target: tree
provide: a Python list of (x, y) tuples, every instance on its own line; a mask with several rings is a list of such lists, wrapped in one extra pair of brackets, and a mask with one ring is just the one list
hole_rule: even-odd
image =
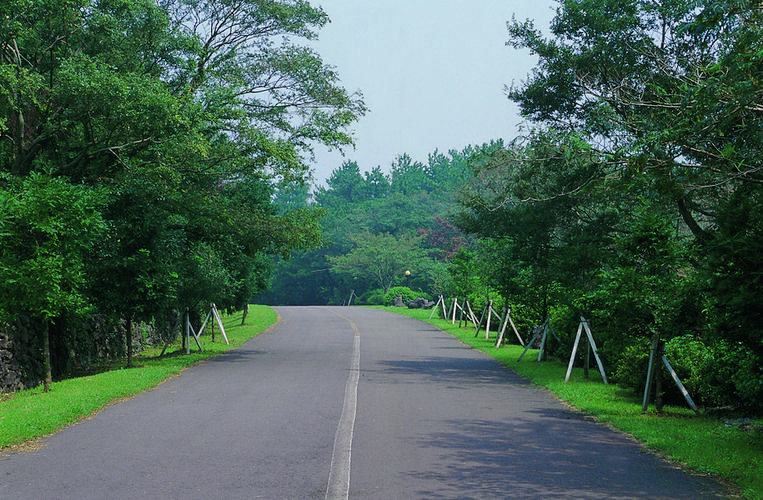
[(562, 1), (552, 27), (553, 39), (546, 40), (529, 22), (509, 24), (510, 44), (536, 52), (541, 59), (534, 73), (523, 85), (509, 89), (509, 97), (517, 102), (526, 118), (576, 132), (617, 162), (624, 176), (633, 173), (646, 174), (664, 199), (674, 205), (695, 237), (706, 239), (717, 207), (736, 188), (761, 181), (756, 158), (760, 157), (759, 145), (749, 140), (758, 136), (763, 113), (753, 96), (759, 94), (760, 23), (761, 9), (744, 0), (726, 3), (673, 0), (661, 2), (590, 0), (580, 2)]
[(33, 174), (22, 182), (14, 182), (9, 189), (0, 189), (0, 297), (0, 317), (9, 318), (27, 315), (41, 322), (42, 328), (40, 339), (43, 353), (44, 375), (44, 390), (49, 392), (52, 381), (50, 338), (50, 323), (67, 312), (71, 313), (83, 310), (88, 305), (85, 293), (85, 255), (105, 229), (99, 210), (102, 200), (98, 194), (81, 186), (74, 186), (61, 179), (53, 179), (40, 174)]
[(353, 142), (348, 127), (366, 111), (360, 95), (351, 95), (339, 85), (338, 75), (302, 42), (313, 38), (329, 19), (323, 10), (300, 0), (230, 2), (226, 0), (187, 2), (180, 0), (53, 0), (11, 0), (0, 7), (0, 180), (14, 183), (42, 172), (104, 193), (105, 204), (100, 208), (109, 230), (101, 245), (87, 251), (88, 290), (102, 312), (130, 320), (158, 318), (168, 310), (211, 300), (239, 308), (267, 282), (271, 256), (315, 246), (320, 241), (315, 214), (302, 210), (279, 214), (272, 205), (272, 185), (287, 185), (305, 178), (315, 143), (342, 149)]
[(316, 200), (322, 207), (329, 208), (340, 209), (350, 204), (359, 202), (365, 199), (365, 193), (363, 191), (363, 186), (364, 180), (357, 162), (351, 161), (345, 161), (340, 168), (334, 169), (326, 182), (326, 187), (320, 186), (316, 191)]
[[(680, 241), (688, 232), (693, 238), (691, 266), (681, 269), (682, 282), (689, 285), (698, 302), (706, 302), (707, 337), (743, 343), (749, 366), (763, 359), (762, 334), (757, 304), (763, 272), (759, 243), (763, 238), (757, 215), (763, 180), (760, 143), (763, 115), (759, 97), (763, 94), (761, 35), (763, 10), (757, 1), (735, 0), (729, 2), (674, 0), (661, 1), (561, 0), (548, 39), (529, 22), (509, 22), (510, 45), (537, 53), (540, 62), (525, 82), (508, 90), (509, 97), (518, 103), (524, 116), (541, 125), (575, 133), (602, 155), (612, 199), (625, 199), (633, 186), (641, 196), (632, 201), (632, 214), (644, 208), (671, 221), (681, 218), (676, 233)], [(645, 285), (651, 297), (640, 297), (647, 303), (664, 299), (656, 288)], [(750, 371), (747, 386), (760, 385), (760, 374)], [(620, 229), (638, 234), (638, 220), (624, 226)], [(696, 327), (695, 321), (688, 320), (685, 326)]]
[[(499, 264), (491, 273), (490, 281), (507, 297), (516, 297), (533, 310), (541, 322), (548, 316), (552, 295), (558, 295), (559, 289), (576, 290), (585, 289), (604, 258), (610, 235), (628, 220), (622, 207), (630, 199), (611, 196), (607, 182), (607, 166), (602, 157), (576, 136), (537, 131), (524, 140), (517, 140), (503, 149), (493, 151), (472, 164), (473, 179), (467, 186), (461, 199), (462, 210), (457, 220), (459, 227), (467, 232), (490, 239), (494, 262)], [(557, 296), (555, 300), (571, 301)]]
[(431, 189), (431, 184), (424, 169), (424, 165), (419, 162), (415, 162), (408, 154), (402, 154), (396, 158), (391, 167), (391, 181), (393, 192), (405, 195), (410, 195)]
[(330, 259), (336, 271), (347, 272), (356, 277), (366, 277), (372, 280), (387, 294), (395, 279), (403, 275), (406, 270), (413, 272), (424, 267), (423, 263), (428, 260), (425, 251), (419, 247), (419, 238), (415, 236), (405, 236), (397, 237), (387, 234), (380, 234), (376, 235), (368, 232), (356, 234), (352, 239), (356, 246), (348, 254), (336, 257)]

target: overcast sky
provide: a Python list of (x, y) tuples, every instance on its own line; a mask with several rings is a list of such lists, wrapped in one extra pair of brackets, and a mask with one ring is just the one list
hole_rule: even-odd
[(515, 137), (520, 120), (516, 108), (505, 97), (504, 86), (524, 79), (536, 62), (532, 57), (505, 45), (508, 38), (506, 24), (514, 14), (519, 19), (536, 19), (536, 26), (545, 30), (553, 16), (555, 1), (545, 0), (315, 0), (332, 20), (321, 32), (315, 47), (328, 65), (335, 66), (347, 91), (361, 91), (370, 110), (355, 126), (356, 149), (347, 151), (344, 158), (337, 152), (319, 151), (314, 170), (316, 179), (320, 184), (345, 160), (356, 160), (363, 172), (378, 165), (387, 173), (396, 156), (406, 152), (415, 160), (426, 163), (428, 154), (437, 149), (444, 153), (499, 138), (508, 139)]

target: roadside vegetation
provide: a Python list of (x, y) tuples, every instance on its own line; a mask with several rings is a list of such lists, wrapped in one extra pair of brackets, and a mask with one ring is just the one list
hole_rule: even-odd
[(203, 351), (199, 352), (196, 344), (192, 341), (191, 354), (186, 355), (179, 338), (161, 356), (162, 346), (146, 349), (133, 358), (133, 367), (126, 369), (123, 361), (110, 363), (94, 368), (90, 372), (52, 383), (52, 391), (44, 392), (43, 386), (10, 394), (3, 394), (0, 400), (0, 450), (20, 445), (50, 434), (91, 416), (114, 402), (131, 397), (150, 389), (195, 364), (234, 348), (260, 333), (277, 321), (277, 315), (272, 308), (265, 306), (251, 306), (243, 326), (241, 322), (241, 313), (221, 317), (230, 344), (226, 345), (219, 331), (213, 343), (211, 335), (204, 334), (200, 339)]
[[(609, 380), (635, 394), (643, 391), (651, 345), (661, 346), (696, 402), (704, 408), (725, 408), (731, 418), (763, 416), (763, 106), (763, 7), (749, 0), (712, 1), (560, 0), (548, 31), (528, 20), (511, 19), (507, 25), (508, 45), (538, 57), (535, 71), (506, 90), (528, 124), (517, 136), (430, 154), (424, 163), (397, 151), (388, 171), (347, 160), (322, 185), (310, 186), (314, 147), (342, 148), (352, 146), (352, 125), (367, 112), (361, 95), (344, 90), (339, 75), (308, 46), (329, 20), (329, 14), (305, 1), (179, 1), (10, 0), (0, 3), (0, 301), (0, 391), (10, 392), (60, 381), (111, 362), (152, 366), (142, 354), (133, 361), (132, 352), (173, 337), (177, 317), (188, 309), (194, 325), (210, 302), (231, 313), (253, 301), (265, 304), (390, 304), (397, 298), (467, 297), (476, 311), (491, 303), (498, 312), (509, 307), (522, 333), (547, 320), (562, 338), (547, 349), (550, 360), (570, 356), (573, 333), (583, 315), (594, 331)], [(717, 464), (700, 465), (734, 479), (760, 469), (760, 458), (746, 461), (710, 450)], [(625, 430), (689, 463), (667, 432), (648, 433), (635, 426)], [(699, 433), (712, 447), (722, 436), (738, 433), (760, 449), (759, 424)], [(587, 405), (597, 397), (563, 395), (601, 420), (624, 426), (619, 416)], [(669, 383), (657, 396), (668, 405), (681, 398)], [(626, 422), (662, 422), (672, 409), (654, 417), (623, 417)], [(104, 402), (85, 402), (72, 421)], [(553, 388), (554, 379), (538, 373), (537, 382)], [(586, 386), (578, 382), (552, 389), (562, 392)], [(127, 380), (142, 372), (119, 371)], [(703, 418), (682, 418), (693, 426)]]
[(609, 425), (632, 436), (653, 452), (688, 470), (715, 476), (737, 487), (742, 497), (749, 499), (763, 499), (763, 420), (748, 419), (739, 414), (718, 414), (706, 411), (698, 415), (685, 405), (665, 405), (659, 413), (652, 404), (646, 413), (642, 413), (642, 395), (616, 384), (605, 385), (596, 369), (592, 367), (587, 380), (580, 362), (574, 368), (569, 382), (564, 382), (568, 360), (550, 359), (538, 362), (538, 349), (529, 349), (520, 362), (516, 361), (525, 349), (518, 345), (505, 345), (496, 349), (495, 331), (487, 341), (483, 329), (476, 338), (474, 326), (462, 327), (436, 316), (429, 320), (431, 310), (385, 307), (378, 308), (425, 321), (452, 335), (468, 346), (480, 350), (534, 383), (545, 388), (572, 407), (592, 416), (598, 422)]

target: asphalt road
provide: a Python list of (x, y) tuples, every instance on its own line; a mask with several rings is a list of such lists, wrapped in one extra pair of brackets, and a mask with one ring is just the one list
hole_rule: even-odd
[(38, 450), (0, 456), (0, 499), (258, 499), (358, 498), (383, 499), (607, 498), (692, 499), (724, 497), (726, 489), (709, 479), (689, 475), (654, 457), (626, 437), (591, 421), (486, 357), (425, 323), (372, 309), (339, 307), (280, 307), (280, 323), (239, 348), (189, 369), (153, 390), (104, 410), (98, 415), (44, 440)]

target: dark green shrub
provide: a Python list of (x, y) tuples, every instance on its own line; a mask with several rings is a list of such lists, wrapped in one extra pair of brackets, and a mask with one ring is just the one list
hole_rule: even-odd
[(385, 296), (383, 290), (379, 289), (375, 289), (367, 292), (362, 295), (358, 298), (358, 304), (373, 305), (384, 305), (385, 301)]
[(630, 388), (639, 393), (643, 393), (645, 386), (650, 354), (650, 342), (645, 337), (639, 337), (632, 339), (635, 342), (624, 348), (616, 361), (612, 375), (612, 381), (624, 387)]

